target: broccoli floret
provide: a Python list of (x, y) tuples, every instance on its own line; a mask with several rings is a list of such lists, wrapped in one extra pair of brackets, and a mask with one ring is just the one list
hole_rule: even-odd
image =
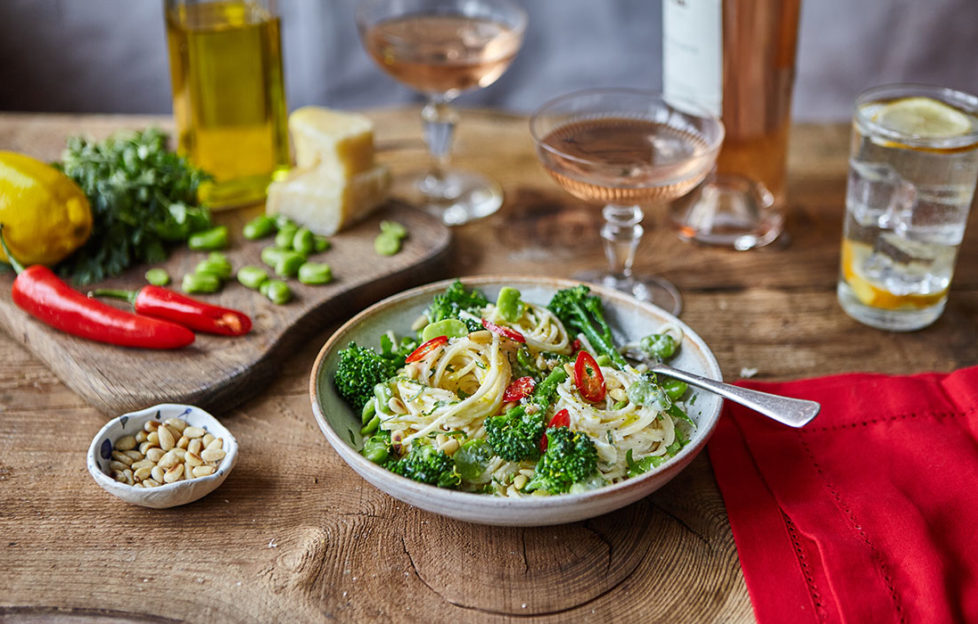
[(401, 459), (390, 465), (391, 471), (402, 476), (424, 483), (446, 488), (456, 488), (461, 482), (461, 478), (457, 470), (453, 459), (443, 451), (435, 448), (429, 443), (419, 440), (413, 444), (409, 453)]
[(498, 456), (509, 461), (520, 461), (526, 459), (537, 459), (540, 455), (539, 444), (545, 429), (545, 424), (541, 413), (533, 414), (527, 414), (525, 407), (519, 406), (508, 410), (505, 414), (485, 419), (486, 441)]
[(369, 348), (359, 346), (355, 342), (351, 342), (348, 347), (339, 352), (339, 361), (334, 379), (336, 387), (341, 396), (359, 413), (367, 401), (374, 396), (374, 387), (379, 383), (384, 382), (394, 376), (397, 370), (404, 362), (404, 357), (385, 357)]
[(483, 309), (490, 303), (483, 293), (476, 289), (467, 289), (460, 280), (455, 280), (443, 294), (435, 295), (432, 302), (427, 311), (428, 321), (432, 323), (442, 320), (452, 318), (461, 320), (466, 323), (469, 331), (477, 331), (482, 329), (481, 325), (472, 319), (460, 317), (460, 312), (465, 311), (477, 316), (481, 315)]
[(555, 293), (548, 307), (568, 329), (583, 334), (598, 353), (606, 355), (618, 369), (626, 367), (626, 361), (615, 347), (611, 330), (604, 317), (603, 306), (599, 297), (589, 294), (590, 290), (585, 284), (561, 290)]
[(509, 410), (503, 415), (487, 418), (485, 422), (487, 441), (497, 455), (509, 461), (533, 460), (540, 456), (539, 444), (545, 429), (545, 416), (556, 394), (557, 386), (567, 378), (567, 374), (563, 367), (557, 367), (544, 380), (535, 387), (531, 400), (533, 413), (528, 413), (527, 406), (520, 405)]
[(552, 494), (566, 493), (574, 483), (581, 482), (592, 477), (597, 470), (597, 450), (592, 440), (585, 434), (562, 426), (548, 429), (546, 433), (548, 440), (547, 448), (537, 465), (533, 477), (525, 487), (526, 491), (544, 490)]

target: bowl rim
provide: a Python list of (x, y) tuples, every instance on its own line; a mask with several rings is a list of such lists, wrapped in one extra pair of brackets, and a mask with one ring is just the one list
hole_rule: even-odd
[[(698, 443), (688, 445), (662, 465), (639, 476), (589, 491), (556, 495), (513, 498), (487, 495), (436, 487), (398, 475), (366, 459), (331, 427), (317, 400), (317, 384), (327, 356), (337, 347), (350, 331), (370, 316), (399, 305), (421, 294), (433, 294), (443, 290), (457, 279), (469, 287), (500, 285), (524, 285), (564, 288), (583, 284), (580, 280), (522, 275), (481, 275), (445, 279), (408, 289), (377, 302), (352, 317), (332, 333), (318, 353), (310, 374), (309, 389), (313, 412), (320, 429), (334, 450), (363, 478), (365, 473), (381, 480), (393, 479), (394, 483), (414, 496), (441, 500), (448, 504), (467, 505), (480, 504), (502, 509), (526, 510), (564, 508), (615, 498), (644, 488), (675, 465), (684, 468), (703, 448), (715, 429), (724, 402), (720, 399), (711, 413), (701, 415), (697, 430), (705, 427)], [(718, 380), (722, 380), (721, 370), (715, 356), (699, 335), (681, 320), (654, 305), (639, 301), (621, 292), (598, 285), (584, 283), (605, 302), (622, 303), (643, 307), (678, 324), (699, 349), (709, 370), (703, 375)]]
[[(93, 439), (89, 447), (87, 458), (88, 471), (99, 485), (111, 493), (116, 494), (113, 489), (143, 494), (149, 492), (171, 492), (193, 486), (200, 487), (204, 484), (215, 481), (222, 482), (234, 466), (239, 445), (231, 430), (208, 411), (196, 405), (175, 403), (161, 403), (113, 417), (103, 425)], [(213, 474), (191, 480), (182, 480), (171, 483), (165, 483), (148, 490), (119, 482), (99, 469), (98, 460), (102, 439), (108, 439), (108, 433), (123, 416), (128, 418), (145, 422), (154, 418), (155, 412), (167, 409), (184, 410), (189, 408), (198, 411), (208, 420), (212, 421), (226, 431), (225, 448), (226, 455)]]

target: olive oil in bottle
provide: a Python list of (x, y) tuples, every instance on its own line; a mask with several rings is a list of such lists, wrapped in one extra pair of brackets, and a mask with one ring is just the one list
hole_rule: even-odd
[(179, 149), (194, 164), (214, 176), (214, 182), (201, 188), (201, 199), (214, 209), (228, 208), (263, 201), (268, 182), (285, 174), (289, 164), (289, 154), (280, 33), (280, 20), (269, 3), (252, 0), (197, 1), (189, 0), (166, 0), (166, 21), (175, 117)]

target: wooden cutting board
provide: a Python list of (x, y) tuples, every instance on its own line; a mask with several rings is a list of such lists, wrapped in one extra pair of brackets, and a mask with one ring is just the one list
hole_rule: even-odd
[[(288, 279), (295, 298), (286, 305), (275, 305), (255, 291), (246, 288), (232, 278), (219, 293), (194, 296), (208, 302), (240, 310), (251, 317), (255, 326), (249, 334), (235, 338), (198, 334), (194, 344), (182, 349), (167, 351), (124, 348), (81, 339), (47, 327), (14, 305), (11, 299), (12, 272), (0, 275), (0, 326), (44, 362), (69, 387), (102, 412), (113, 415), (163, 402), (191, 403), (220, 414), (262, 391), (277, 373), (283, 357), (304, 340), (386, 296), (436, 277), (439, 262), (448, 251), (452, 233), (438, 219), (405, 205), (392, 202), (364, 222), (331, 238), (332, 248), (312, 258), (331, 265), (335, 280), (329, 285), (309, 286)], [(228, 225), (231, 242), (225, 253), (236, 270), (245, 265), (262, 265), (259, 251), (273, 240), (248, 241), (241, 236), (241, 225), (260, 212), (258, 208), (217, 214), (214, 221)], [(382, 219), (394, 219), (404, 224), (409, 233), (399, 254), (387, 257), (376, 255), (372, 245)], [(180, 279), (208, 254), (179, 247), (163, 266), (175, 281), (170, 286), (178, 290)], [(117, 278), (98, 283), (98, 287), (135, 289), (144, 285), (147, 266), (136, 266)]]

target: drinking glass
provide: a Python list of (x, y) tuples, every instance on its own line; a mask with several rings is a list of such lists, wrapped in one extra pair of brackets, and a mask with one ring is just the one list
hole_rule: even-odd
[(357, 6), (356, 19), (361, 39), (367, 51), (381, 68), (397, 80), (425, 95), (428, 100), (421, 113), (425, 138), (434, 163), (413, 185), (422, 205), (449, 225), (457, 225), (495, 213), (502, 204), (502, 190), (498, 184), (479, 174), (448, 168), (457, 114), (451, 104), (461, 93), (490, 85), (503, 74), (521, 47), (527, 22), (526, 12), (513, 0), (360, 0)]
[(600, 231), (609, 265), (609, 270), (589, 272), (576, 277), (619, 289), (678, 315), (681, 309), (681, 297), (673, 284), (659, 277), (635, 274), (632, 269), (635, 252), (643, 232), (643, 207), (663, 206), (688, 192), (703, 180), (713, 166), (724, 135), (723, 125), (717, 117), (695, 103), (647, 91), (627, 89), (592, 89), (568, 94), (545, 103), (530, 119), (530, 129), (542, 164), (555, 181), (569, 193), (589, 203), (604, 205), (602, 212), (605, 222)]
[(840, 271), (837, 292), (840, 305), (853, 318), (872, 327), (894, 331), (912, 331), (932, 324), (944, 310), (959, 247), (963, 238), (978, 175), (978, 97), (946, 88), (917, 85), (890, 85), (870, 89), (857, 96), (854, 113)]

